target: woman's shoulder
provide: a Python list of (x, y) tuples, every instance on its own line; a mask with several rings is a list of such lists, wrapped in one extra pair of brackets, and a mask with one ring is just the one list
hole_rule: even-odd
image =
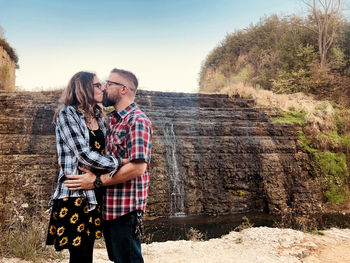
[(79, 111), (74, 107), (70, 105), (65, 105), (67, 106), (64, 106), (60, 109), (59, 114), (59, 115), (62, 114), (79, 114)]
[(73, 121), (74, 122), (80, 122), (81, 120), (80, 116), (81, 114), (75, 107), (68, 105), (70, 106), (63, 106), (59, 111), (57, 117), (57, 121), (58, 123), (63, 122), (65, 122), (64, 123)]

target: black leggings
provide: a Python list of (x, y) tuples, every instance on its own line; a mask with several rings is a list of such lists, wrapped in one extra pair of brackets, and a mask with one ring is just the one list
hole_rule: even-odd
[(69, 263), (92, 263), (93, 261), (93, 256), (94, 240), (91, 242), (89, 242), (84, 245), (85, 246), (74, 247), (69, 249), (70, 256), (70, 260)]

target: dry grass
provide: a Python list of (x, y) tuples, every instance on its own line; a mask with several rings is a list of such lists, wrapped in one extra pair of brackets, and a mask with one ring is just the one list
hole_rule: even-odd
[(203, 241), (203, 234), (197, 229), (191, 227), (188, 232), (186, 236), (187, 236), (187, 240), (196, 241)]
[(26, 260), (33, 262), (41, 262), (45, 259), (62, 259), (63, 254), (55, 252), (52, 246), (49, 247), (45, 245), (46, 231), (46, 224), (43, 224), (39, 221), (34, 221), (29, 227), (19, 226), (9, 229), (3, 229), (0, 233), (0, 257), (18, 258)]
[(234, 227), (234, 231), (238, 231), (240, 232), (245, 229), (252, 228), (254, 224), (251, 224), (249, 220), (246, 216), (243, 216), (242, 219), (242, 223), (238, 226), (235, 228)]
[(221, 90), (221, 93), (227, 94), (231, 96), (238, 94), (245, 98), (254, 99), (258, 106), (279, 108), (284, 111), (288, 111), (305, 112), (306, 114), (305, 119), (307, 122), (310, 129), (312, 129), (312, 133), (316, 134), (319, 132), (327, 132), (332, 130), (335, 124), (335, 109), (329, 101), (319, 101), (310, 96), (301, 93), (289, 94), (277, 94), (270, 91), (244, 85), (243, 83), (231, 83)]

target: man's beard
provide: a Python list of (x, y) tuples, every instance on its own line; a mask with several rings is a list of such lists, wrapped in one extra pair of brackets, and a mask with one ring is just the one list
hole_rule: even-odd
[(103, 106), (107, 107), (111, 106), (115, 106), (120, 100), (120, 96), (117, 95), (113, 98), (108, 97), (108, 93), (105, 91), (103, 95), (103, 100), (102, 102)]

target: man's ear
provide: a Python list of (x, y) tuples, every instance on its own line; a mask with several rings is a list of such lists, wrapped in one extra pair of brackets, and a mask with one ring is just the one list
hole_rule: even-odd
[(125, 86), (123, 86), (121, 90), (121, 92), (123, 95), (127, 94), (127, 89), (129, 89)]

